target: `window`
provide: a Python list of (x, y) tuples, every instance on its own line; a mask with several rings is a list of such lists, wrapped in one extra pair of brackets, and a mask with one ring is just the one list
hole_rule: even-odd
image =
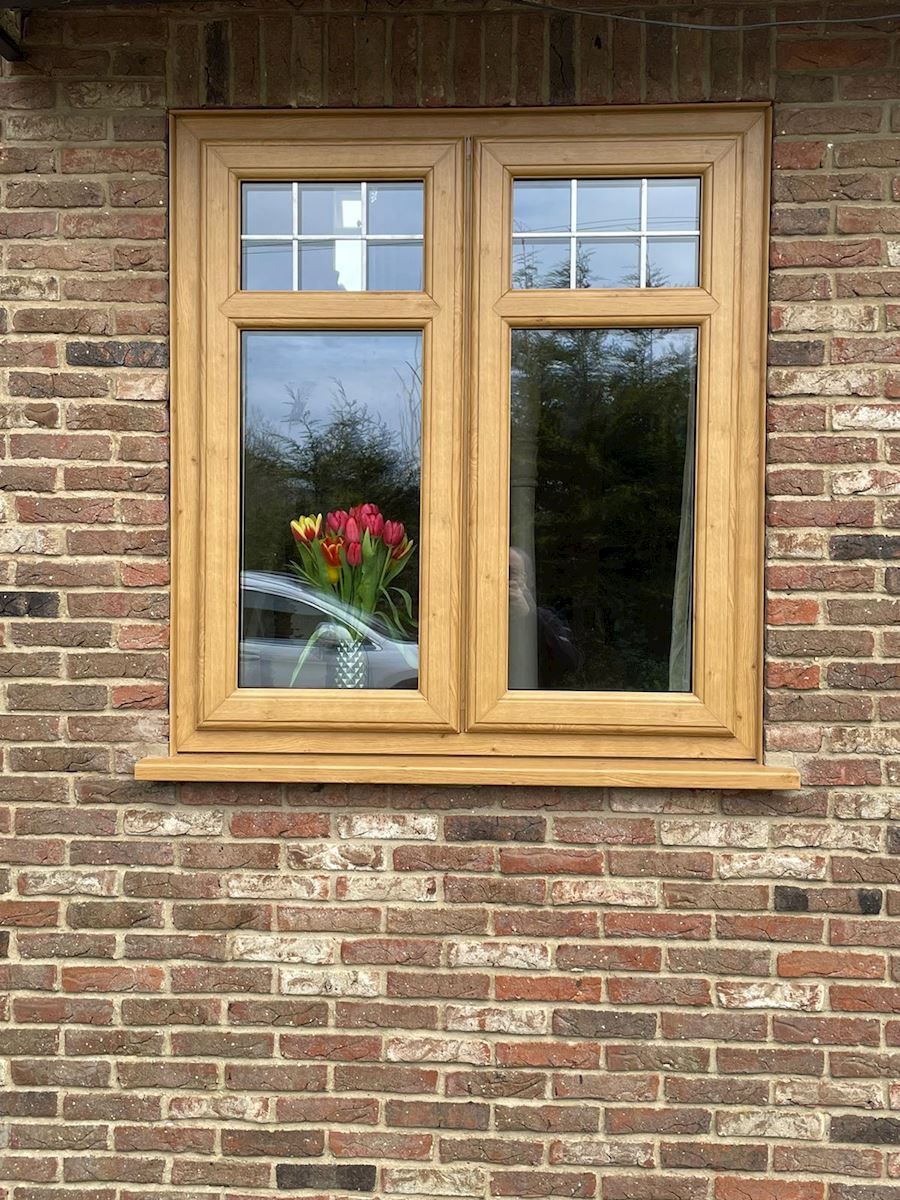
[(797, 785), (793, 769), (762, 765), (761, 657), (764, 287), (769, 113), (752, 105), (670, 110), (193, 114), (173, 117), (173, 645), (171, 754), (137, 764), (142, 778), (778, 788)]
[(517, 288), (554, 287), (614, 288), (619, 287), (697, 287), (699, 277), (700, 179), (678, 178), (535, 180), (519, 179), (513, 181), (513, 286)]
[(247, 290), (360, 291), (422, 290), (424, 187), (422, 180), (370, 182), (300, 182), (286, 183), (244, 182), (241, 188), (242, 287)]

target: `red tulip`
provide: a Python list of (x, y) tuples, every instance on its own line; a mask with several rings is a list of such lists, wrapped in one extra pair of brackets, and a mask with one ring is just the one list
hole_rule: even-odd
[(336, 510), (327, 514), (326, 521), (326, 527), (328, 531), (340, 533), (344, 531), (348, 517), (348, 513), (344, 510)]
[(357, 567), (361, 565), (362, 561), (362, 550), (360, 542), (352, 542), (347, 545), (345, 552), (348, 564), (353, 567)]
[(361, 531), (358, 521), (351, 515), (346, 522), (345, 532), (345, 536), (348, 542), (353, 543), (359, 543), (361, 539)]
[(405, 536), (405, 532), (404, 525), (400, 522), (389, 520), (384, 522), (382, 537), (385, 543), (390, 546), (398, 546), (403, 540)]
[(365, 514), (360, 518), (360, 522), (365, 530), (367, 530), (373, 538), (377, 538), (381, 537), (385, 524), (384, 519), (380, 513), (374, 514)]
[(365, 517), (379, 515), (380, 511), (379, 507), (372, 503), (365, 503), (351, 508), (349, 515), (359, 520)]
[(392, 550), (391, 557), (393, 560), (398, 561), (405, 557), (412, 549), (413, 543), (404, 535), (403, 540)]

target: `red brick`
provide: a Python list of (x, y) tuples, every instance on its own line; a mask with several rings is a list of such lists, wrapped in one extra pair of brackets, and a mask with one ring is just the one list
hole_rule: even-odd
[(843, 953), (825, 950), (815, 951), (788, 951), (778, 955), (778, 974), (783, 977), (825, 977), (854, 978), (882, 980), (885, 976), (885, 959), (882, 955)]
[(767, 686), (775, 688), (805, 689), (818, 688), (820, 680), (820, 666), (806, 666), (784, 663), (768, 663), (766, 677)]
[(772, 1181), (742, 1177), (718, 1178), (715, 1185), (715, 1200), (825, 1200), (825, 1184), (811, 1181), (802, 1182)]
[(766, 618), (769, 623), (775, 625), (806, 625), (815, 624), (819, 615), (819, 606), (817, 601), (811, 598), (799, 599), (773, 599), (768, 602), (766, 610)]
[(888, 44), (884, 38), (835, 38), (829, 39), (806, 36), (795, 41), (785, 39), (778, 46), (778, 68), (783, 71), (814, 70), (821, 72), (832, 69), (863, 68), (870, 71), (878, 67), (888, 65)]

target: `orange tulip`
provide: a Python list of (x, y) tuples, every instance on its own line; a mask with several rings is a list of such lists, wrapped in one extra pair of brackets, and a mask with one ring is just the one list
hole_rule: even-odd
[(329, 583), (334, 584), (338, 581), (341, 564), (341, 549), (344, 543), (342, 537), (327, 537), (320, 542), (321, 552), (326, 564), (326, 571)]

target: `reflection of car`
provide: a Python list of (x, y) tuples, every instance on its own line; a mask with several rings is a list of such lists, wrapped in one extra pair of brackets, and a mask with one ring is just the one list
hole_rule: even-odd
[(241, 574), (241, 632), (239, 666), (239, 687), (289, 688), (299, 658), (316, 628), (326, 627), (309, 654), (293, 687), (322, 688), (333, 686), (335, 650), (340, 630), (350, 628), (361, 638), (368, 664), (367, 687), (381, 689), (418, 687), (418, 644), (396, 640), (381, 626), (377, 616), (363, 614), (309, 588), (290, 575), (252, 571)]

